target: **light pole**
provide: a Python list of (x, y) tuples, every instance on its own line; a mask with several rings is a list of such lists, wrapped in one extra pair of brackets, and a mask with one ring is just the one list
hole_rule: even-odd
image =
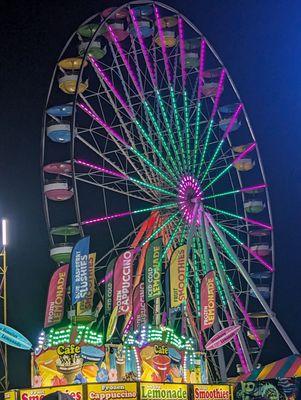
[[(8, 244), (7, 229), (7, 220), (2, 218), (2, 241), (1, 243), (2, 247), (0, 255), (2, 259), (2, 264), (0, 270), (0, 276), (1, 280), (0, 289), (0, 294), (2, 302), (3, 308), (3, 324), (7, 326), (7, 258), (6, 249)], [(1, 355), (3, 367), (3, 375), (0, 381), (1, 387), (0, 391), (2, 392), (8, 390), (8, 374), (7, 351), (7, 344), (1, 344)]]

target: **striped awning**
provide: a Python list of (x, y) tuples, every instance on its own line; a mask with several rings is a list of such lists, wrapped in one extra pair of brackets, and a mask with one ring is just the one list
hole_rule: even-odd
[(279, 360), (257, 369), (254, 369), (251, 373), (245, 374), (240, 376), (235, 379), (236, 382), (245, 381), (256, 381), (272, 379), (283, 378), (301, 377), (301, 355), (293, 355)]

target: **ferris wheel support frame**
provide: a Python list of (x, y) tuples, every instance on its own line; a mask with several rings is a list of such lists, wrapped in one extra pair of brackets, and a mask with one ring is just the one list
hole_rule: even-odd
[(233, 250), (224, 234), (221, 231), (217, 225), (213, 217), (208, 213), (206, 213), (206, 217), (213, 228), (219, 236), (222, 241), (229, 252), (234, 259), (237, 267), (241, 274), (244, 278), (253, 291), (267, 314), (274, 324), (276, 328), (286, 343), (293, 354), (299, 355), (300, 353), (290, 338), (277, 318), (275, 314), (271, 309), (259, 291), (251, 278), (238, 258), (236, 254)]

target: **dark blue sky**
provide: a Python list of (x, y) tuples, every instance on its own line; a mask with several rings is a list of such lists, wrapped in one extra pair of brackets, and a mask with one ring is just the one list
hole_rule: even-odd
[[(213, 45), (228, 69), (238, 89), (250, 117), (260, 150), (270, 191), (275, 230), (277, 275), (275, 293), (275, 311), (297, 346), (301, 349), (299, 310), (300, 299), (301, 265), (299, 252), (301, 241), (300, 227), (301, 173), (300, 161), (301, 129), (301, 28), (301, 5), (299, 1), (285, 0), (192, 0), (172, 1), (165, 2), (176, 8), (190, 19), (205, 35)], [(47, 1), (2, 0), (0, 7), (1, 22), (0, 97), (1, 116), (0, 141), (0, 171), (1, 179), (0, 202), (0, 214), (8, 217), (11, 225), (9, 253), (9, 324), (21, 331), (34, 343), (43, 324), (45, 299), (50, 275), (54, 267), (48, 256), (48, 240), (42, 212), (39, 159), (42, 112), (53, 68), (61, 50), (70, 35), (85, 19), (110, 5), (123, 3), (108, 1), (55, 0)], [(10, 355), (10, 379), (13, 386), (28, 386), (29, 358), (27, 354), (12, 349)], [(266, 362), (289, 354), (276, 334), (267, 343)]]

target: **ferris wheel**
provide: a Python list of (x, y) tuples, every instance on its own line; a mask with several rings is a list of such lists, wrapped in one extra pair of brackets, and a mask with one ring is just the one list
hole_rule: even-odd
[[(187, 298), (186, 311), (181, 308), (179, 318), (190, 313), (189, 334), (204, 344), (217, 332), (228, 326), (241, 325), (237, 336), (223, 348), (206, 352), (212, 375), (221, 380), (234, 374), (238, 363), (238, 372), (249, 372), (259, 361), (260, 355), (268, 337), (271, 319), (293, 353), (298, 352), (272, 312), (275, 264), (272, 219), (267, 185), (257, 143), (244, 106), (228, 71), (205, 36), (185, 17), (172, 8), (158, 2), (134, 1), (116, 9), (108, 9), (84, 22), (70, 38), (60, 56), (51, 81), (44, 117), (41, 160), (45, 211), (53, 260), (59, 264), (69, 260), (73, 244), (80, 236), (90, 235), (92, 248), (97, 252), (96, 273), (99, 280), (103, 278), (107, 264), (127, 248), (136, 248), (139, 255), (145, 253), (152, 239), (161, 237), (164, 245), (161, 257), (162, 273), (166, 272), (172, 252), (181, 245), (187, 244)], [(217, 290), (218, 316), (213, 327), (200, 333), (199, 320), (201, 310), (200, 291), (202, 279), (210, 271), (214, 271)], [(152, 306), (153, 324), (160, 324), (167, 302), (163, 294), (161, 301)], [(138, 263), (133, 284), (137, 285), (143, 273), (143, 263)]]

